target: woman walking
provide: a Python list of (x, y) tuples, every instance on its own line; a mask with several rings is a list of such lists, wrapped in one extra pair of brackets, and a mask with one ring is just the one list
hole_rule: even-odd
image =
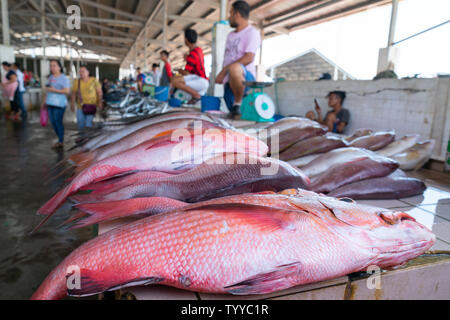
[(102, 89), (100, 84), (96, 78), (89, 76), (89, 72), (86, 66), (81, 66), (79, 72), (80, 78), (75, 80), (73, 84), (71, 99), (71, 110), (75, 112), (75, 101), (78, 101), (77, 116), (77, 125), (79, 131), (83, 131), (85, 127), (91, 128), (97, 108), (102, 109)]
[[(11, 112), (11, 118), (14, 120), (18, 120), (18, 113), (19, 109), (18, 105), (14, 102), (15, 93), (17, 89), (19, 84), (18, 82), (16, 73), (11, 69), (11, 64), (7, 62), (2, 62), (2, 66), (4, 70), (5, 75), (2, 79), (1, 85), (3, 90), (3, 97), (10, 102)], [(5, 114), (5, 118), (9, 118), (6, 116)]]
[(58, 142), (51, 147), (55, 149), (60, 149), (64, 147), (64, 130), (63, 119), (68, 100), (67, 97), (70, 92), (70, 83), (68, 78), (64, 75), (61, 63), (57, 60), (50, 60), (50, 68), (51, 74), (46, 85), (46, 89), (43, 94), (43, 102), (41, 108), (47, 108), (50, 121), (54, 130), (58, 137)]

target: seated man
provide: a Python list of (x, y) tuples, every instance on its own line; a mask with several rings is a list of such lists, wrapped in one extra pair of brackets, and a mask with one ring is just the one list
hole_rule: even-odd
[(164, 50), (160, 52), (160, 57), (164, 64), (162, 72), (159, 83), (159, 86), (170, 86), (171, 80), (173, 76), (171, 65), (169, 61), (169, 52), (165, 50)]
[(188, 104), (193, 104), (199, 100), (201, 96), (206, 94), (209, 84), (204, 65), (204, 57), (202, 49), (196, 45), (198, 35), (196, 31), (192, 29), (187, 29), (185, 32), (185, 44), (189, 49), (189, 53), (186, 57), (186, 65), (184, 70), (176, 70), (182, 75), (173, 77), (171, 83), (173, 87), (184, 91), (191, 95), (192, 97)]
[(345, 129), (349, 123), (350, 119), (350, 111), (342, 107), (342, 105), (345, 99), (346, 95), (345, 91), (332, 91), (327, 95), (328, 99), (328, 104), (333, 110), (329, 111), (324, 118), (322, 118), (321, 109), (316, 100), (315, 101), (315, 109), (317, 113), (317, 118), (313, 111), (309, 111), (306, 115), (307, 118), (314, 120), (318, 122), (327, 126), (330, 132), (337, 133), (344, 133)]
[(150, 76), (151, 76), (153, 80), (153, 84), (156, 86), (159, 86), (161, 75), (160, 71), (158, 70), (159, 66), (158, 64), (154, 63), (152, 65), (152, 71), (150, 72)]
[(259, 31), (249, 24), (250, 6), (244, 1), (236, 1), (231, 6), (229, 19), (231, 27), (236, 29), (227, 36), (223, 68), (216, 78), (216, 83), (225, 84), (225, 89), (224, 98), (232, 117), (240, 116), (240, 108), (246, 89), (243, 81), (254, 81), (256, 71), (254, 63), (255, 53), (260, 46), (261, 40)]
[(142, 73), (140, 68), (139, 66), (136, 70), (137, 75), (136, 77), (136, 81), (138, 85), (138, 91), (141, 92), (142, 92), (143, 86), (145, 82), (145, 74)]

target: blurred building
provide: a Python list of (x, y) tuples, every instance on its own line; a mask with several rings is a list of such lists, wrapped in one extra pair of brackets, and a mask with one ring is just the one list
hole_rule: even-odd
[(356, 79), (314, 48), (309, 50), (291, 58), (274, 65), (269, 68), (269, 75), (273, 78), (283, 78), (288, 81), (305, 80), (318, 80), (322, 75), (327, 73), (330, 74), (333, 80)]

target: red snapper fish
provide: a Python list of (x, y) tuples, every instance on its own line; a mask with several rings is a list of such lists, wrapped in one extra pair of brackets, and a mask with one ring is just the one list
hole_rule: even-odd
[(432, 232), (405, 213), (350, 203), (308, 192), (299, 191), (293, 195), (275, 194), (250, 194), (221, 198), (180, 208), (170, 212), (151, 216), (111, 230), (85, 243), (63, 260), (47, 277), (31, 298), (36, 299), (59, 299), (67, 296), (85, 296), (137, 285), (161, 284), (192, 291), (214, 293), (228, 293), (238, 295), (265, 294), (299, 285), (335, 278), (354, 272), (366, 270), (371, 264), (386, 268), (399, 265), (423, 253), (433, 245), (435, 237)]
[(268, 150), (267, 144), (249, 135), (226, 129), (210, 129), (197, 131), (189, 129), (177, 129), (169, 132), (165, 135), (145, 142), (133, 148), (100, 161), (90, 166), (75, 176), (68, 185), (56, 194), (38, 210), (38, 214), (48, 215), (45, 220), (34, 230), (38, 228), (66, 201), (68, 197), (87, 185), (114, 177), (138, 171), (158, 171), (171, 172), (185, 168), (193, 167), (216, 155), (228, 152), (235, 153), (246, 153), (261, 156), (266, 154)]

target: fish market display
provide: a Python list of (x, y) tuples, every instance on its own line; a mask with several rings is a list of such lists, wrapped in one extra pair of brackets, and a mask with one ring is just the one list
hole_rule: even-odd
[(383, 156), (392, 156), (405, 150), (415, 145), (419, 139), (419, 135), (415, 134), (417, 135), (407, 135), (391, 143), (385, 147), (380, 150), (377, 151), (377, 153)]
[(327, 195), (340, 198), (345, 197), (353, 199), (398, 199), (422, 194), (426, 190), (426, 185), (421, 180), (404, 176), (397, 176), (393, 174), (383, 177), (364, 180), (348, 184), (332, 191)]
[(323, 153), (331, 150), (348, 146), (347, 142), (345, 142), (342, 138), (331, 136), (324, 135), (322, 136), (318, 136), (304, 140), (298, 142), (294, 144), (280, 154), (279, 158), (284, 161), (292, 160), (301, 157), (313, 154)]
[[(401, 264), (423, 253), (431, 247), (435, 241), (433, 233), (405, 213), (350, 203), (299, 191), (295, 196), (268, 194), (241, 195), (212, 200), (204, 204), (183, 207), (169, 212), (148, 217), (114, 229), (87, 242), (74, 251), (51, 272), (31, 298), (36, 299), (60, 299), (67, 295), (82, 296), (138, 285), (161, 284), (198, 292), (227, 293), (238, 295), (264, 294), (303, 284), (330, 279), (366, 269), (370, 264), (385, 268)], [(77, 266), (81, 280), (80, 286), (67, 287), (67, 279), (74, 273), (73, 266)]]
[(110, 187), (103, 191), (98, 189), (86, 195), (78, 195), (70, 198), (76, 202), (92, 202), (122, 200), (141, 197), (164, 197), (191, 202), (195, 202), (227, 195), (232, 195), (244, 193), (266, 191), (279, 191), (289, 188), (307, 188), (310, 180), (303, 173), (286, 163), (277, 159), (265, 158), (242, 154), (224, 154), (208, 160), (192, 169), (180, 174), (154, 178), (138, 180), (127, 186), (119, 188)]
[(373, 151), (379, 150), (394, 141), (395, 137), (395, 133), (392, 131), (388, 132), (377, 132), (373, 134), (364, 136), (357, 138), (350, 143), (350, 147), (364, 148)]
[(398, 163), (392, 159), (376, 155), (372, 155), (364, 157), (342, 164), (336, 164), (332, 166), (322, 174), (311, 179), (311, 183), (310, 188), (316, 192), (327, 193), (338, 188), (339, 187), (349, 183), (366, 179), (378, 177), (383, 177), (390, 174), (398, 168)]
[(422, 167), (430, 158), (433, 152), (435, 141), (433, 140), (429, 140), (422, 142), (418, 143), (400, 153), (391, 156), (391, 158), (395, 160), (399, 163), (402, 170), (416, 170)]
[(210, 129), (197, 132), (193, 130), (184, 129), (176, 135), (177, 130), (170, 131), (160, 137), (152, 139), (137, 146), (93, 164), (82, 171), (72, 179), (70, 183), (38, 210), (38, 214), (50, 215), (55, 212), (57, 208), (63, 204), (67, 198), (84, 186), (116, 176), (134, 172), (151, 170), (158, 171), (173, 172), (179, 169), (192, 167), (218, 154), (226, 152), (247, 153), (261, 156), (266, 154), (268, 149), (264, 143), (248, 135), (225, 129)]

